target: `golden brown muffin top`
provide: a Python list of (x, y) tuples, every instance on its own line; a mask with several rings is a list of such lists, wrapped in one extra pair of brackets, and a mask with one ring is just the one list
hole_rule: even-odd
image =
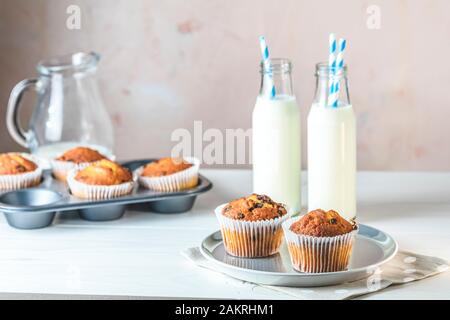
[(222, 209), (222, 214), (227, 217), (236, 220), (255, 221), (275, 219), (283, 216), (287, 214), (287, 210), (282, 204), (274, 202), (272, 199), (265, 195), (251, 194), (250, 196), (237, 199), (230, 202)]
[(86, 147), (77, 147), (67, 151), (55, 160), (71, 162), (79, 164), (80, 163), (88, 163), (98, 161), (104, 159), (106, 159), (106, 157), (97, 151)]
[(302, 217), (291, 225), (290, 230), (297, 234), (301, 234), (319, 237), (329, 237), (341, 235), (348, 233), (355, 229), (355, 225), (352, 224), (339, 215), (335, 210), (325, 211), (321, 209), (317, 209), (310, 212)]
[(110, 160), (104, 159), (93, 163), (87, 167), (77, 172), (75, 176), (75, 180), (86, 184), (93, 185), (117, 185), (123, 183), (132, 181), (132, 175), (129, 170)]
[(35, 171), (38, 166), (32, 161), (27, 159), (19, 154), (13, 153), (7, 153), (5, 154), (0, 154), (0, 175), (9, 175), (20, 174)]
[(168, 158), (163, 158), (152, 162), (147, 164), (144, 168), (141, 175), (149, 177), (157, 177), (170, 175), (181, 171), (189, 168), (193, 166), (193, 164), (189, 163), (182, 159), (178, 159), (172, 158), (166, 157)]

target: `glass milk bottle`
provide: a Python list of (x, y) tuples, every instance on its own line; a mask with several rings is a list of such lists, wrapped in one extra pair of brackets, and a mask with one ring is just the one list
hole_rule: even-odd
[[(301, 150), (300, 113), (292, 89), (291, 72), (292, 66), (290, 61), (286, 59), (270, 59), (270, 64), (261, 63), (261, 74), (262, 78), (260, 92), (253, 111), (252, 120), (252, 132), (253, 192), (267, 195), (275, 201), (285, 204), (289, 207), (290, 213), (298, 213), (301, 209)], [(274, 97), (270, 95), (272, 80), (277, 93)]]
[(340, 88), (337, 106), (329, 106), (328, 100), (330, 79), (330, 69), (327, 63), (319, 63), (316, 67), (316, 91), (314, 100), (308, 116), (307, 130), (308, 172), (308, 211), (316, 209), (334, 210), (348, 220), (356, 219), (356, 124), (354, 111), (350, 102), (347, 84), (347, 68), (339, 69), (331, 77), (340, 84)]

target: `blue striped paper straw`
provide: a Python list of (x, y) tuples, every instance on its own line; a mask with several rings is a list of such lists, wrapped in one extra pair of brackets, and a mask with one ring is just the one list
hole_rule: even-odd
[(343, 54), (344, 54), (346, 46), (346, 41), (344, 38), (340, 38), (339, 41), (338, 53), (336, 61), (336, 68), (339, 70), (343, 68), (344, 64)]
[(270, 93), (269, 95), (271, 99), (274, 99), (276, 95), (276, 91), (274, 83), (273, 78), (272, 70), (270, 64), (270, 59), (269, 50), (264, 36), (260, 36), (260, 44), (263, 61), (265, 68), (264, 74), (267, 75), (266, 80), (270, 89)]
[(337, 47), (336, 38), (333, 32), (329, 36), (329, 67), (333, 69), (335, 68), (336, 64), (336, 51)]
[(329, 67), (329, 86), (328, 105), (331, 106), (334, 104), (335, 94), (335, 88), (334, 77), (336, 65), (336, 51), (337, 47), (336, 38), (333, 32), (329, 36), (329, 57), (328, 61)]
[[(337, 57), (336, 62), (336, 74), (337, 74), (342, 71), (342, 70), (344, 66), (344, 60), (343, 56), (345, 51), (346, 45), (346, 41), (343, 37), (339, 39), (339, 44)], [(338, 106), (338, 102), (340, 89), (340, 82), (337, 80), (335, 80), (335, 89), (334, 87), (336, 97), (333, 103), (333, 107), (337, 107)]]

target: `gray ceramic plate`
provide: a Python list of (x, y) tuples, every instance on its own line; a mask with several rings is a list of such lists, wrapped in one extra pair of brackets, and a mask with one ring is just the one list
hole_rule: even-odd
[(366, 278), (375, 272), (378, 267), (392, 258), (396, 254), (398, 246), (394, 239), (389, 235), (381, 231), (366, 225), (359, 224), (359, 231), (357, 235), (353, 252), (348, 270), (337, 272), (311, 274), (298, 272), (293, 270), (287, 248), (283, 243), (279, 253), (267, 258), (239, 258), (228, 255), (225, 251), (220, 231), (215, 232), (203, 240), (200, 248), (203, 255), (214, 264), (216, 270), (238, 279), (266, 285), (307, 287), (318, 286), (334, 285)]

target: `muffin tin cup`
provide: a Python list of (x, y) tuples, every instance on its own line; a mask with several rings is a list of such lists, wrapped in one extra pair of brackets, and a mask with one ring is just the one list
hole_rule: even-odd
[[(123, 188), (127, 191), (124, 195), (105, 199), (102, 195), (95, 199), (89, 199), (75, 196), (69, 189), (69, 185), (62, 181), (54, 178), (51, 170), (44, 170), (38, 187), (24, 189), (5, 192), (0, 192), (0, 212), (4, 214), (8, 223), (13, 227), (21, 229), (33, 229), (45, 227), (51, 225), (56, 214), (64, 212), (76, 212), (83, 220), (94, 221), (107, 221), (120, 219), (128, 208), (133, 210), (148, 211), (166, 214), (186, 212), (191, 209), (198, 195), (208, 191), (212, 188), (212, 184), (205, 176), (199, 175), (198, 184), (188, 190), (169, 192), (159, 192), (140, 187), (134, 182)], [(122, 165), (133, 171), (154, 159), (126, 161)], [(121, 194), (112, 191), (113, 195)]]
[(287, 245), (293, 267), (296, 271), (308, 273), (317, 273), (343, 271), (347, 269), (349, 264), (357, 229), (349, 233), (332, 237), (316, 237), (307, 235), (297, 234), (290, 230), (291, 225), (298, 219), (289, 219), (282, 224)]
[(124, 214), (126, 210), (126, 205), (110, 205), (108, 206), (97, 207), (91, 208), (87, 208), (78, 210), (81, 218), (85, 220), (92, 221), (110, 221), (120, 219)]
[(40, 183), (42, 175), (42, 165), (38, 159), (28, 154), (22, 153), (16, 153), (19, 155), (29, 160), (34, 162), (37, 166), (36, 170), (29, 172), (17, 174), (5, 175), (0, 175), (0, 192), (15, 190), (32, 187), (37, 185)]
[(186, 157), (182, 159), (187, 162), (193, 165), (189, 168), (181, 171), (170, 175), (158, 177), (146, 177), (141, 175), (145, 166), (139, 168), (135, 171), (135, 175), (138, 177), (139, 184), (144, 187), (148, 189), (163, 192), (169, 192), (185, 190), (197, 185), (198, 181), (198, 175), (200, 164), (199, 160), (193, 157)]
[(222, 210), (226, 204), (222, 204), (215, 209), (215, 214), (219, 222), (225, 248), (228, 254), (233, 256), (250, 258), (265, 257), (272, 255), (278, 252), (283, 239), (282, 223), (289, 218), (288, 214), (282, 217), (268, 220), (256, 221), (245, 221), (237, 220), (226, 217), (222, 214)]
[(51, 225), (54, 219), (56, 212), (45, 212), (43, 213), (23, 213), (19, 214), (15, 213), (4, 213), (6, 219), (9, 225), (17, 229), (38, 229), (47, 227)]
[(35, 209), (32, 211), (4, 211), (4, 214), (9, 225), (19, 229), (36, 229), (49, 226), (53, 222), (56, 211), (45, 211), (46, 206), (57, 203), (62, 199), (62, 195), (54, 191), (38, 188), (34, 188), (32, 189), (26, 189), (8, 192), (0, 195), (0, 202), (3, 203), (14, 206), (21, 206)]
[(176, 214), (184, 212), (191, 210), (196, 200), (197, 196), (191, 196), (189, 197), (179, 197), (166, 200), (153, 201), (151, 202), (138, 204), (133, 206), (133, 209), (141, 211), (149, 211), (157, 213), (166, 214)]
[(106, 186), (100, 185), (91, 185), (80, 182), (75, 179), (76, 174), (82, 169), (73, 169), (68, 172), (67, 177), (67, 181), (69, 188), (71, 192), (74, 196), (91, 200), (95, 200), (108, 199), (119, 197), (131, 193), (133, 189), (135, 183), (133, 178), (133, 181), (120, 184), (116, 185), (110, 185)]

